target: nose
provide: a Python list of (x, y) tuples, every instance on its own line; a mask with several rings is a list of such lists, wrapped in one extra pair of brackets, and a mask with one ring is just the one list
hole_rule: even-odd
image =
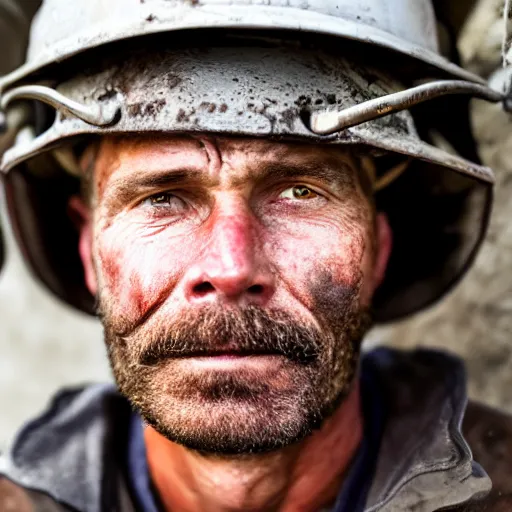
[(274, 278), (262, 250), (262, 245), (259, 239), (251, 213), (246, 211), (219, 215), (215, 219), (211, 219), (206, 246), (197, 260), (188, 270), (185, 277), (185, 294), (188, 301), (192, 303), (235, 303), (239, 305), (265, 305), (274, 293)]

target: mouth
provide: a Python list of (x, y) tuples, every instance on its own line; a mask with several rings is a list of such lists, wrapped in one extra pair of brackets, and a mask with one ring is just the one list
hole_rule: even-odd
[(183, 349), (171, 349), (156, 351), (148, 351), (144, 353), (141, 359), (141, 363), (145, 365), (153, 365), (162, 363), (167, 360), (179, 362), (180, 361), (194, 360), (201, 361), (233, 361), (276, 359), (286, 359), (302, 364), (309, 364), (317, 359), (318, 354), (313, 351), (304, 351), (282, 350), (272, 347), (239, 347), (234, 344), (224, 344), (218, 347), (198, 347)]
[(190, 354), (174, 359), (177, 364), (185, 365), (191, 369), (204, 370), (222, 370), (226, 371), (233, 370), (249, 369), (253, 370), (264, 371), (281, 366), (287, 358), (281, 354), (267, 352), (263, 353), (227, 351), (217, 351), (215, 352)]
[(171, 357), (176, 359), (193, 358), (219, 358), (223, 359), (238, 358), (264, 356), (283, 356), (285, 355), (274, 350), (242, 350), (234, 348), (222, 348), (218, 349), (210, 349), (181, 352), (174, 353)]
[(220, 351), (221, 352), (194, 354), (184, 357), (189, 358), (205, 359), (228, 360), (232, 360), (245, 358), (250, 357), (259, 357), (278, 356), (278, 354), (267, 354), (259, 353), (261, 354), (251, 353), (245, 353), (233, 351), (228, 351), (224, 352)]

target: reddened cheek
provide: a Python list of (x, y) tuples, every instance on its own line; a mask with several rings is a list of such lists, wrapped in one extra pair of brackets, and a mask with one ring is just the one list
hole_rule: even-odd
[[(145, 313), (153, 300), (150, 288), (144, 282), (145, 267), (138, 248), (133, 244), (124, 249), (117, 244), (100, 238), (98, 244), (100, 248), (98, 252), (98, 267), (101, 275), (102, 287), (102, 302), (108, 302), (109, 307), (114, 309), (117, 314), (130, 321), (134, 321)], [(157, 281), (158, 267), (153, 270), (153, 284)]]
[(136, 323), (156, 306), (169, 298), (175, 288), (186, 261), (194, 251), (184, 240), (169, 239), (164, 236), (146, 239), (125, 228), (119, 228), (114, 225), (100, 233), (96, 240), (98, 248), (98, 267), (101, 278), (101, 302), (130, 323)]
[(360, 231), (349, 233), (336, 233), (329, 229), (318, 233), (291, 238), (281, 238), (275, 241), (272, 245), (273, 256), (276, 260), (277, 265), (286, 273), (296, 274), (295, 281), (307, 285), (309, 278), (318, 268), (329, 269), (334, 279), (339, 282), (351, 283), (355, 281), (360, 271), (361, 263), (366, 250), (367, 243), (364, 235)]
[(107, 290), (109, 294), (117, 295), (122, 285), (123, 276), (122, 275), (122, 268), (123, 254), (121, 251), (109, 246), (108, 244), (103, 244), (100, 239), (98, 243), (99, 248), (98, 255), (98, 268), (101, 274), (102, 288)]

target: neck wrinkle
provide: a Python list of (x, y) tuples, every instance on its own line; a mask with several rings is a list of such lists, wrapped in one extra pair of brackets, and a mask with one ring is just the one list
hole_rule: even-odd
[(168, 440), (151, 428), (146, 426), (144, 435), (151, 478), (166, 511), (178, 511), (195, 512), (203, 511), (216, 512), (260, 511), (301, 512), (313, 511), (334, 503), (351, 462), (362, 440), (363, 428), (359, 379), (356, 378), (353, 388), (333, 416), (327, 420), (321, 428), (303, 441), (275, 452), (235, 458), (220, 458), (205, 456)]

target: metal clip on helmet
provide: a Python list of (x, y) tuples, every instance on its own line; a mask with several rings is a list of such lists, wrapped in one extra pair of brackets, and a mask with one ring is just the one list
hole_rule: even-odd
[(445, 59), (438, 52), (435, 17), (430, 0), (316, 0), (312, 2), (271, 0), (265, 2), (241, 0), (74, 0), (46, 0), (33, 25), (27, 63), (1, 80), (2, 107), (6, 113), (27, 104), (31, 113), (19, 127), (16, 141), (4, 156), (2, 165), (10, 215), (27, 262), (44, 284), (65, 302), (92, 313), (94, 300), (86, 290), (77, 251), (77, 236), (66, 214), (68, 195), (78, 192), (76, 153), (88, 138), (105, 134), (202, 132), (352, 146), (363, 158), (369, 154), (377, 183), (390, 167), (403, 169), (405, 159), (409, 168), (376, 194), (377, 207), (388, 214), (396, 241), (386, 277), (373, 302), (378, 322), (394, 320), (426, 307), (445, 293), (469, 269), (484, 236), (491, 206), (493, 173), (479, 164), (468, 128), (467, 101), (474, 96), (497, 102), (503, 99), (479, 78)]

